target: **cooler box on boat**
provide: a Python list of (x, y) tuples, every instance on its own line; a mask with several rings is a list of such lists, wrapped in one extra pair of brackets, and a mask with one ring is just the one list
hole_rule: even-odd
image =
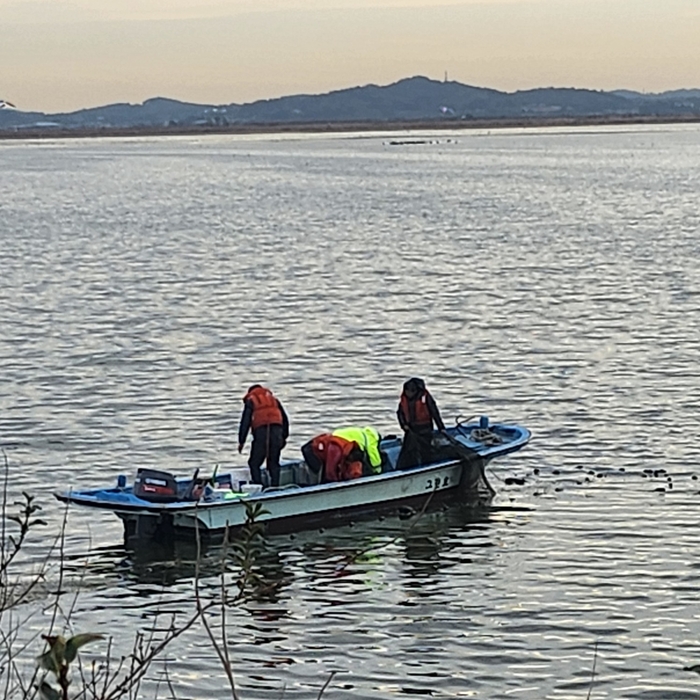
[(230, 487), (232, 491), (239, 492), (242, 490), (242, 486), (250, 482), (251, 480), (250, 472), (248, 468), (234, 468), (229, 472), (230, 478)]

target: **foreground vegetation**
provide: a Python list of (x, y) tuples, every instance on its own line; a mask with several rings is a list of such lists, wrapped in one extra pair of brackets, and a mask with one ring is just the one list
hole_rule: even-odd
[[(248, 507), (247, 523), (232, 543), (226, 537), (221, 552), (218, 592), (205, 594), (200, 586), (201, 549), (198, 537), (196, 569), (192, 585), (192, 607), (181, 616), (170, 615), (167, 624), (152, 625), (136, 632), (130, 654), (115, 657), (113, 650), (115, 639), (89, 630), (72, 632), (72, 619), (79, 591), (70, 602), (63, 590), (64, 576), (63, 536), (65, 529), (65, 518), (60, 530), (47, 545), (47, 553), (39, 567), (29, 575), (22, 572), (21, 554), (32, 538), (45, 539), (49, 528), (40, 515), (41, 508), (30, 494), (22, 493), (22, 500), (8, 503), (8, 459), (3, 452), (4, 467), (0, 498), (0, 695), (7, 700), (117, 700), (138, 697), (141, 686), (155, 660), (163, 658), (170, 644), (185, 632), (198, 626), (205, 634), (228, 682), (228, 695), (235, 700), (241, 700), (236, 684), (234, 664), (228, 652), (226, 613), (233, 606), (253, 597), (268, 593), (277, 584), (265, 580), (258, 563), (265, 546), (262, 526), (258, 521), (263, 511), (260, 505)], [(54, 589), (49, 606), (50, 620), (45, 631), (28, 642), (21, 632), (27, 620), (20, 611), (28, 605), (43, 606), (41, 591)], [(88, 644), (93, 645), (101, 644), (91, 663), (81, 663), (80, 650)], [(331, 674), (320, 687), (318, 698), (322, 697), (335, 674)], [(176, 698), (176, 692), (166, 675), (165, 687), (169, 697)]]

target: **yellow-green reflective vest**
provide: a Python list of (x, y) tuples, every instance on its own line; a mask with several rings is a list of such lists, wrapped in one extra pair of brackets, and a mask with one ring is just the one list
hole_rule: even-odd
[(371, 426), (362, 427), (350, 426), (333, 431), (333, 435), (347, 440), (356, 442), (367, 456), (373, 473), (380, 473), (382, 461), (379, 449), (379, 445), (380, 437), (378, 432)]

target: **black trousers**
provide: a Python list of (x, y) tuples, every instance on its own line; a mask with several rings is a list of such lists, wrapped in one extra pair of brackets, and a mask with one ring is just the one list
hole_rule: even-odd
[(413, 467), (425, 465), (431, 462), (433, 453), (432, 442), (432, 430), (418, 432), (409, 430), (405, 433), (400, 453), (397, 462), (397, 470), (409, 469)]
[(258, 484), (262, 484), (261, 471), (260, 467), (265, 460), (272, 486), (279, 486), (280, 466), (280, 455), (284, 444), (283, 427), (279, 425), (258, 426), (253, 432), (253, 439), (248, 464), (250, 469), (252, 481)]

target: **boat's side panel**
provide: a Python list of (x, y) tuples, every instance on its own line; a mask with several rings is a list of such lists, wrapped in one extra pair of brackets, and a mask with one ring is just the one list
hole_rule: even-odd
[[(341, 511), (371, 511), (387, 504), (439, 494), (457, 489), (462, 477), (462, 465), (454, 462), (426, 469), (388, 474), (380, 478), (372, 477), (357, 480), (291, 490), (268, 492), (248, 499), (249, 504), (258, 503), (267, 511), (258, 518), (261, 522), (294, 518), (301, 519)], [(204, 506), (191, 511), (173, 513), (173, 523), (179, 527), (195, 527), (195, 519), (199, 519), (199, 527), (214, 530), (239, 526), (246, 522), (246, 510), (241, 502)], [(467, 467), (478, 471), (469, 477), (473, 482), (478, 476), (479, 466)]]

